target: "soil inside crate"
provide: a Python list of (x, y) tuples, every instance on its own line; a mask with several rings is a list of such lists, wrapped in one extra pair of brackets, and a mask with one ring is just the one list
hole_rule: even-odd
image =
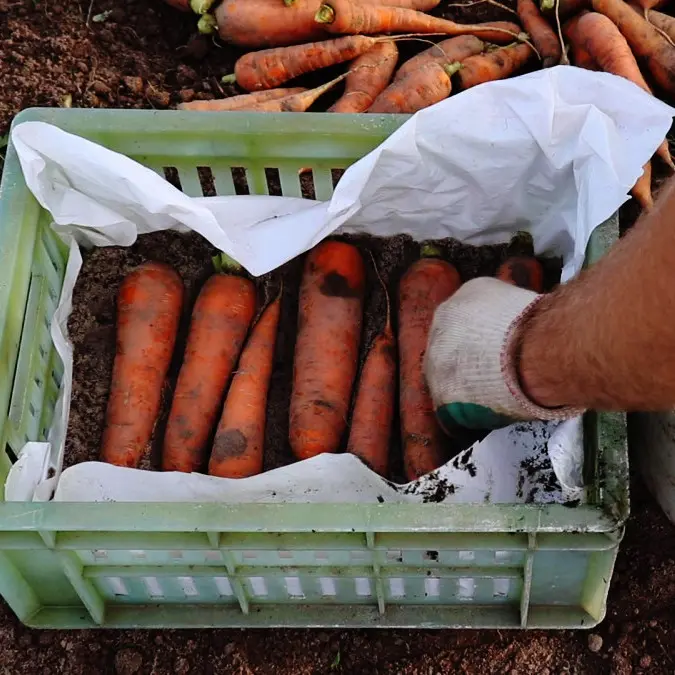
[[(73, 308), (67, 327), (74, 347), (73, 388), (64, 466), (98, 459), (115, 352), (115, 331), (116, 295), (122, 279), (134, 267), (148, 260), (160, 261), (172, 266), (180, 273), (186, 288), (182, 320), (173, 361), (163, 394), (161, 410), (152, 441), (143, 458), (141, 469), (159, 470), (161, 463), (161, 443), (189, 327), (191, 309), (202, 285), (213, 271), (211, 259), (217, 252), (201, 235), (163, 232), (140, 236), (134, 246), (100, 248), (83, 253), (83, 266), (74, 289)], [(269, 470), (295, 462), (288, 441), (288, 417), (297, 321), (299, 287), (302, 275), (304, 256), (300, 256), (271, 273), (256, 280), (259, 305), (261, 309), (276, 293), (283, 278), (282, 311), (268, 402), (264, 468)], [(377, 278), (369, 254), (373, 257), (394, 306), (398, 281), (410, 264), (419, 257), (420, 246), (408, 236), (382, 238), (348, 236), (343, 238), (358, 245), (366, 260), (367, 286), (360, 354), (362, 361), (374, 337), (383, 327), (386, 305), (384, 290)], [(507, 254), (507, 245), (474, 247), (449, 239), (437, 241), (442, 257), (456, 265), (463, 280), (481, 276), (492, 276)], [(396, 418), (392, 435), (392, 480), (403, 483), (401, 449)], [(548, 289), (555, 285), (560, 275), (560, 260), (543, 259)], [(448, 454), (454, 455), (462, 448), (448, 441)], [(396, 312), (392, 311), (392, 317), (396, 331)]]

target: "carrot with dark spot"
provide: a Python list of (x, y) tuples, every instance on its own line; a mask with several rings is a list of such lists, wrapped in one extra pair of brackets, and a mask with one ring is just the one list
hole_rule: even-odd
[(263, 458), (267, 399), (272, 372), (281, 305), (281, 291), (277, 298), (269, 304), (252, 330), (241, 356), (226, 399), (215, 437), (208, 469), (209, 475), (231, 478), (244, 478), (259, 474), (263, 469)]
[(518, 44), (505, 47), (483, 54), (467, 58), (462, 64), (458, 77), (462, 89), (467, 89), (477, 85), (491, 81), (507, 78), (527, 63), (534, 56), (534, 52), (527, 44)]
[(443, 434), (436, 418), (431, 398), (425, 380), (423, 366), (429, 332), (436, 308), (460, 287), (461, 279), (455, 267), (447, 262), (433, 257), (437, 252), (432, 246), (425, 246), (422, 252), (424, 257), (414, 263), (406, 272), (401, 280), (399, 288), (399, 318), (400, 408), (401, 430), (405, 471), (408, 480), (412, 481), (440, 467), (448, 459), (443, 447)]
[(396, 391), (396, 344), (391, 322), (389, 297), (385, 286), (376, 268), (376, 273), (384, 291), (386, 303), (386, 317), (383, 329), (375, 338), (365, 359), (360, 376), (352, 417), (347, 451), (357, 456), (375, 472), (386, 478), (388, 474), (391, 432), (394, 414)]
[(346, 427), (352, 388), (356, 374), (362, 322), (365, 273), (362, 256), (355, 246), (340, 241), (325, 241), (308, 253), (300, 289), (298, 323), (293, 371), (293, 383), (290, 407), (289, 439), (292, 450), (298, 459), (307, 459), (325, 452), (336, 452)]
[(183, 296), (183, 284), (178, 274), (165, 264), (149, 262), (141, 265), (127, 275), (120, 286), (117, 299), (117, 325), (116, 348), (105, 426), (102, 439), (101, 458), (104, 462), (126, 467), (137, 467), (150, 441), (159, 412), (162, 390), (173, 352), (180, 318)]
[(162, 465), (164, 471), (198, 472), (203, 467), (207, 441), (215, 425), (222, 398), (246, 337), (255, 310), (256, 298), (255, 286), (250, 280), (232, 272), (240, 271), (240, 267), (224, 254), (215, 261), (221, 272), (210, 277), (200, 292), (194, 307), (183, 363), (180, 370), (165, 433)]
[(534, 0), (517, 0), (517, 11), (523, 26), (540, 55), (543, 67), (548, 68), (559, 64), (562, 56), (562, 50), (559, 38), (548, 22), (542, 15)]
[(518, 287), (542, 293), (544, 289), (544, 273), (542, 264), (535, 258), (532, 236), (526, 232), (519, 232), (513, 239), (509, 247), (509, 253), (507, 258), (499, 267), (496, 274), (496, 278)]

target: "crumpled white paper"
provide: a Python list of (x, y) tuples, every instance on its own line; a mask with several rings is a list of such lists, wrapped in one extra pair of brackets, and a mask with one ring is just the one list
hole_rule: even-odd
[[(179, 501), (477, 501), (508, 502), (577, 499), (581, 494), (581, 426), (578, 419), (561, 425), (539, 423), (515, 425), (495, 432), (440, 469), (408, 486), (392, 487), (350, 456), (323, 456), (245, 480), (231, 481), (198, 475), (148, 473), (90, 462), (61, 471), (72, 375), (72, 349), (65, 334), (72, 290), (81, 262), (76, 243), (84, 246), (131, 245), (139, 234), (166, 229), (195, 230), (242, 263), (253, 275), (263, 274), (305, 251), (336, 230), (387, 236), (404, 232), (419, 240), (451, 236), (475, 244), (506, 242), (515, 230), (528, 229), (533, 235), (537, 252), (563, 256), (565, 281), (579, 271), (591, 231), (615, 212), (670, 127), (673, 110), (620, 77), (568, 67), (560, 67), (477, 87), (416, 114), (380, 146), (345, 172), (330, 202), (261, 196), (190, 199), (151, 171), (125, 157), (43, 123), (29, 122), (17, 126), (11, 134), (30, 190), (54, 218), (54, 228), (71, 247), (65, 286), (51, 332), (65, 366), (64, 385), (48, 444), (29, 444), (8, 477), (7, 499), (45, 499), (57, 481), (56, 499), (75, 501), (100, 500)], [(556, 482), (541, 476), (554, 467), (560, 486), (542, 490)], [(46, 484), (49, 467), (59, 480)]]

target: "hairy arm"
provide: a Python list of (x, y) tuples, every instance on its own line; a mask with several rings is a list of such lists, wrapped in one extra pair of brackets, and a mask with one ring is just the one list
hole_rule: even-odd
[(675, 407), (675, 178), (662, 192), (654, 208), (640, 219), (629, 233), (600, 261), (577, 279), (560, 287), (540, 302), (521, 333), (518, 370), (522, 388), (532, 400), (543, 407), (572, 406), (605, 410), (663, 410)]

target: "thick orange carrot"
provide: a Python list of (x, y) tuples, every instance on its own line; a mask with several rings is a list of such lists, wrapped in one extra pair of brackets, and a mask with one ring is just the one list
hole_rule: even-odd
[(458, 63), (442, 66), (435, 62), (431, 62), (411, 72), (408, 76), (394, 82), (379, 95), (367, 111), (371, 113), (406, 113), (411, 114), (447, 98), (451, 92), (451, 75), (458, 71), (460, 67)]
[(336, 452), (346, 427), (352, 388), (357, 367), (362, 318), (365, 275), (363, 260), (357, 248), (349, 244), (335, 241), (327, 241), (318, 245), (308, 254), (300, 290), (298, 328), (295, 351), (293, 383), (290, 407), (290, 445), (297, 458), (306, 459), (324, 452)]
[(386, 288), (380, 279), (385, 295), (387, 309), (384, 327), (380, 333), (375, 337), (362, 367), (353, 410), (347, 451), (357, 456), (374, 471), (384, 477), (388, 475), (389, 461), (389, 448), (396, 396), (396, 344), (391, 322), (389, 297)]
[(400, 67), (396, 73), (394, 80), (400, 80), (422, 66), (433, 62), (444, 65), (462, 61), (472, 55), (480, 54), (486, 47), (485, 43), (477, 37), (472, 35), (463, 35), (442, 41), (423, 51), (407, 61)]
[[(429, 331), (435, 310), (439, 304), (451, 296), (461, 285), (460, 277), (455, 267), (449, 263), (432, 257), (424, 257), (413, 264), (402, 277), (399, 288), (399, 306), (398, 327), (400, 374), (400, 416), (405, 472), (408, 480), (414, 480), (441, 466), (447, 460), (442, 444), (443, 435), (435, 416), (432, 401), (424, 378), (423, 365)], [(433, 254), (433, 249), (426, 249), (422, 253)]]
[(358, 113), (366, 111), (377, 97), (388, 85), (394, 72), (398, 58), (398, 49), (395, 42), (387, 40), (377, 44), (364, 54), (354, 60), (351, 64), (346, 79), (344, 92), (338, 101), (329, 108), (327, 112)]
[(562, 28), (564, 35), (568, 40), (572, 58), (572, 65), (582, 68), (595, 71), (601, 70), (598, 65), (582, 44), (578, 36), (578, 23), (580, 19), (588, 11), (584, 10), (582, 12), (565, 23)]
[[(162, 467), (167, 471), (193, 472), (201, 470), (205, 459), (206, 443), (214, 427), (225, 389), (242, 347), (255, 310), (256, 296), (254, 283), (238, 274), (220, 273), (211, 276), (200, 292), (194, 307), (183, 363), (180, 370), (164, 439)], [(224, 269), (239, 269), (230, 262), (224, 261)]]
[(540, 55), (543, 68), (551, 67), (559, 64), (562, 53), (561, 45), (558, 36), (549, 23), (542, 15), (534, 0), (517, 0), (517, 11), (523, 26)]
[(644, 166), (642, 175), (640, 176), (631, 190), (631, 195), (633, 196), (643, 209), (651, 209), (653, 206), (653, 199), (651, 189), (651, 174), (652, 176), (651, 162), (647, 162)]
[(184, 110), (215, 111), (222, 111), (249, 110), (260, 103), (283, 98), (306, 91), (304, 87), (298, 87), (294, 88), (281, 88), (266, 90), (248, 94), (233, 96), (228, 98), (215, 100), (194, 101), (180, 104), (176, 108)]
[(117, 301), (117, 326), (116, 349), (104, 431), (102, 439), (101, 460), (119, 466), (134, 467), (138, 465), (149, 442), (159, 413), (162, 389), (172, 356), (180, 317), (183, 295), (183, 284), (178, 274), (168, 266), (155, 262), (143, 263), (126, 276), (119, 289)]
[(350, 0), (324, 0), (315, 18), (318, 23), (324, 26), (330, 33), (349, 34), (411, 33), (436, 33), (452, 35), (474, 34), (486, 40), (499, 43), (509, 43), (520, 35), (520, 27), (510, 22), (493, 22), (478, 24), (460, 24), (403, 7), (390, 7), (385, 5), (365, 4)]
[(314, 21), (314, 16), (317, 10), (317, 0), (296, 0), (291, 7), (287, 7), (279, 0), (224, 0), (215, 11), (220, 38), (241, 47), (251, 48), (272, 47), (296, 44), (321, 39), (325, 32), (323, 28)]
[(306, 73), (351, 60), (371, 49), (378, 42), (377, 38), (356, 35), (319, 42), (250, 52), (239, 58), (235, 65), (234, 76), (228, 76), (244, 89), (250, 91), (275, 88), (287, 81)]
[(232, 478), (243, 478), (262, 473), (267, 399), (272, 371), (281, 304), (281, 293), (277, 298), (269, 304), (252, 330), (241, 356), (226, 399), (215, 437), (208, 470), (209, 475)]
[(463, 63), (458, 75), (463, 90), (483, 83), (508, 77), (525, 65), (528, 60), (534, 56), (534, 52), (527, 44), (518, 44), (495, 50), (491, 52), (467, 58)]
[(541, 294), (544, 289), (544, 273), (543, 266), (534, 256), (534, 248), (532, 236), (527, 232), (519, 232), (512, 240), (509, 246), (509, 257), (499, 266), (495, 277), (509, 284), (534, 291)]
[(310, 108), (313, 103), (321, 96), (346, 77), (346, 73), (325, 84), (310, 90), (303, 91), (294, 95), (279, 99), (264, 102), (248, 108), (249, 111), (256, 112), (303, 112)]
[(675, 94), (675, 50), (665, 37), (657, 32), (655, 27), (638, 14), (626, 3), (622, 0), (592, 0), (593, 7), (596, 11), (606, 15), (615, 23), (628, 42), (635, 56), (644, 60), (655, 81), (665, 91), (671, 95)]

